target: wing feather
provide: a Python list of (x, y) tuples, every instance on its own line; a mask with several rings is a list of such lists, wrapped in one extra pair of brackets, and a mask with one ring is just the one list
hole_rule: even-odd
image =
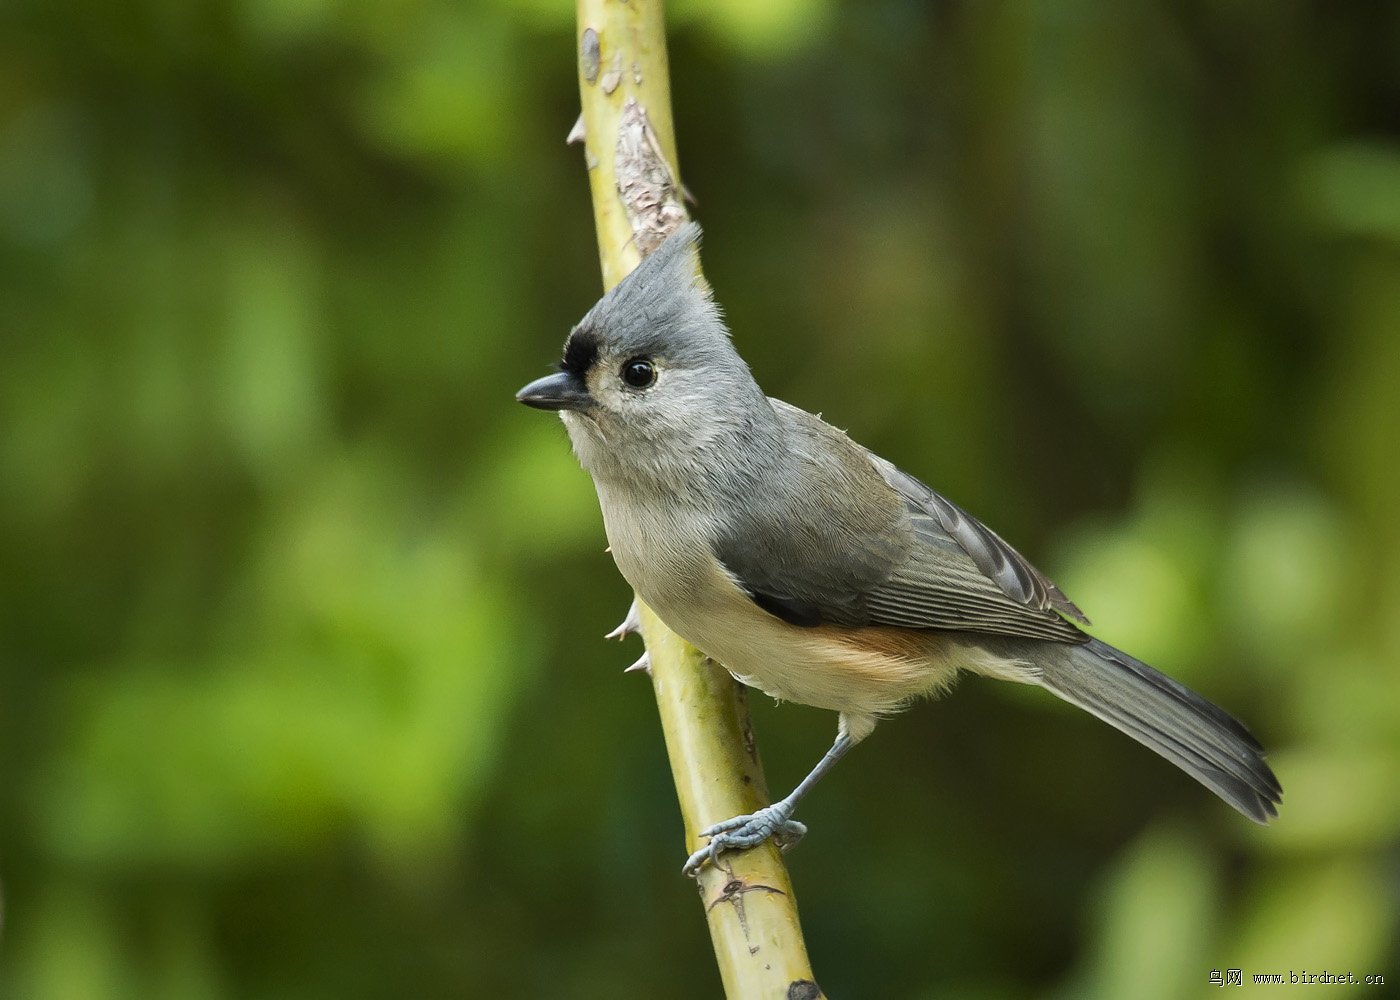
[[(788, 471), (788, 492), (766, 495), (730, 533), (714, 540), (715, 554), (759, 607), (792, 624), (807, 627), (830, 623), (845, 626), (890, 625), (909, 628), (975, 631), (1071, 642), (1088, 638), (1061, 614), (1086, 622), (1081, 612), (1054, 584), (988, 528), (942, 496), (813, 415), (778, 400), (770, 400), (791, 434), (791, 454), (800, 458)], [(860, 512), (822, 508), (822, 497), (856, 495), (866, 499)]]
[(994, 532), (954, 503), (886, 460), (866, 451), (884, 479), (906, 499), (914, 532), (924, 542), (935, 547), (945, 547), (949, 538), (969, 556), (980, 571), (995, 582), (1006, 595), (1032, 608), (1057, 611), (1083, 624), (1089, 624), (1087, 617), (1055, 584)]

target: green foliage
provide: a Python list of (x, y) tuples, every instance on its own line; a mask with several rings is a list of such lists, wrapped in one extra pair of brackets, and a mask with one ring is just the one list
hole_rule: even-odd
[[(10, 997), (713, 996), (718, 986), (703, 926), (679, 870), (681, 830), (648, 691), (619, 672), (638, 652), (602, 642), (630, 598), (607, 558), (596, 504), (558, 426), (510, 398), (546, 365), (599, 288), (581, 156), (562, 144), (577, 107), (571, 5), (500, 2), (21, 3), (0, 10), (0, 881), (5, 889), (0, 991)], [(1061, 582), (1109, 640), (1130, 648), (1245, 718), (1270, 748), (1287, 797), (1272, 829), (1252, 829), (1158, 759), (1038, 691), (974, 682), (883, 727), (803, 809), (813, 835), (790, 859), (815, 965), (830, 996), (1183, 996), (1205, 988), (1211, 968), (1400, 974), (1394, 851), (1400, 836), (1400, 518), (1400, 141), (1394, 116), (1400, 16), (1390, 5), (728, 2), (675, 4), (672, 64), (681, 159), (707, 229), (706, 271), (768, 391), (817, 411), (981, 515)], [(754, 699), (759, 735), (775, 788), (803, 774), (830, 738), (831, 717)]]

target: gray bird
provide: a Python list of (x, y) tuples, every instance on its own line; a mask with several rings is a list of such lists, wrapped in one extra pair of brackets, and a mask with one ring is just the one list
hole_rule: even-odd
[(812, 414), (764, 394), (733, 345), (720, 313), (698, 274), (698, 225), (681, 227), (589, 311), (567, 338), (560, 370), (520, 389), (519, 402), (560, 413), (580, 462), (594, 480), (613, 557), (622, 575), (667, 626), (745, 683), (776, 698), (840, 712), (836, 743), (791, 794), (751, 815), (734, 817), (703, 832), (708, 841), (684, 866), (689, 874), (726, 849), (747, 849), (775, 834), (790, 844), (806, 831), (791, 815), (799, 799), (882, 718), (949, 687), (959, 670), (1043, 687), (1116, 727), (1170, 761), (1257, 823), (1275, 816), (1282, 792), (1257, 740), (1232, 716), (1171, 678), (1075, 627), (1088, 620), (1057, 586), (988, 528), (950, 501)]

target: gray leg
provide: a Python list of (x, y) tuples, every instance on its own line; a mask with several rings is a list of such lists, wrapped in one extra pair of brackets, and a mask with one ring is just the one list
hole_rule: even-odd
[(807, 832), (804, 825), (791, 819), (797, 803), (835, 763), (841, 759), (854, 743), (843, 728), (834, 744), (812, 770), (787, 797), (752, 814), (740, 815), (714, 825), (701, 832), (701, 836), (710, 838), (709, 843), (691, 855), (682, 869), (684, 874), (693, 876), (707, 860), (713, 862), (721, 852), (732, 849), (743, 850), (753, 847), (774, 836), (786, 842), (786, 847), (795, 844)]

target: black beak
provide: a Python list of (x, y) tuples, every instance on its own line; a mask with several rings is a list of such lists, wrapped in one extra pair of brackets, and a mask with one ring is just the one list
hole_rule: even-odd
[(516, 400), (532, 407), (545, 410), (581, 410), (593, 405), (593, 400), (581, 376), (565, 371), (546, 376), (530, 383), (516, 393)]

